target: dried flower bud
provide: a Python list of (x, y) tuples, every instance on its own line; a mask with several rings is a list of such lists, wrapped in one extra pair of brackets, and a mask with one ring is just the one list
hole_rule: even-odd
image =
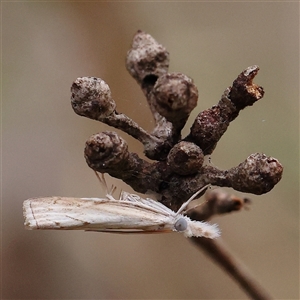
[(80, 77), (75, 80), (71, 87), (71, 103), (74, 110), (78, 115), (84, 116), (93, 119), (100, 120), (108, 116), (114, 112), (116, 105), (114, 101), (111, 97), (111, 94), (109, 86), (102, 79), (94, 77)]
[(231, 90), (229, 94), (229, 97), (234, 104), (238, 110), (244, 109), (246, 106), (250, 106), (263, 97), (264, 93), (263, 88), (253, 83), (253, 79), (257, 74), (260, 68), (256, 65), (249, 67), (241, 73), (233, 83)]
[(268, 157), (264, 154), (256, 153), (249, 156), (244, 162), (240, 164), (236, 167), (230, 169), (227, 174), (233, 188), (240, 191), (247, 192), (255, 194), (262, 194), (266, 193), (272, 189), (280, 180), (282, 176), (283, 168), (277, 159), (272, 157)]
[(157, 78), (164, 74), (168, 71), (169, 63), (169, 54), (165, 47), (161, 45), (150, 35), (142, 31), (138, 31), (134, 37), (132, 44), (132, 48), (128, 51), (126, 65), (127, 69), (133, 78), (135, 78), (139, 84), (142, 84), (144, 80), (153, 81), (153, 85)]
[(225, 214), (230, 213), (235, 211), (239, 211), (242, 209), (248, 209), (251, 204), (251, 200), (248, 198), (242, 198), (235, 196), (237, 195), (230, 194), (223, 190), (219, 188), (216, 189), (208, 190), (205, 195), (205, 202), (203, 202), (199, 205), (192, 207), (187, 211), (187, 215), (194, 220), (204, 221), (209, 219), (215, 215)]
[(191, 128), (190, 135), (185, 139), (191, 141), (192, 141), (200, 147), (203, 151), (205, 155), (211, 154), (215, 148), (219, 140), (227, 129), (229, 125), (229, 119), (223, 118), (222, 113), (223, 113), (222, 108), (218, 105), (216, 105), (211, 108), (203, 111), (199, 113), (194, 122)]
[(106, 131), (104, 132), (92, 135), (86, 142), (86, 145), (84, 153), (87, 164), (94, 170), (103, 173), (108, 172), (112, 170), (125, 168), (128, 163), (128, 159), (129, 155), (128, 146), (125, 140), (118, 136), (115, 132)]
[(156, 103), (154, 103), (156, 110), (170, 122), (176, 125), (177, 122), (185, 124), (185, 120), (186, 121), (191, 111), (196, 107), (198, 98), (198, 91), (191, 78), (181, 73), (173, 73), (169, 74), (165, 74), (158, 78), (153, 89), (153, 94), (155, 98)]
[(180, 175), (189, 175), (197, 173), (201, 168), (203, 164), (204, 160), (204, 156), (202, 151), (197, 145), (188, 142), (182, 141), (174, 146), (169, 153), (167, 159), (167, 163), (170, 167), (172, 171)]
[(189, 135), (185, 140), (191, 141), (197, 144), (203, 151), (205, 155), (211, 154), (215, 148), (218, 142), (227, 129), (229, 125), (238, 115), (241, 110), (248, 106), (250, 106), (263, 97), (264, 93), (263, 88), (253, 83), (253, 79), (258, 74), (259, 67), (255, 65), (247, 68), (241, 73), (233, 83), (233, 86), (226, 89), (221, 99), (218, 104), (209, 109), (202, 111), (197, 117), (191, 128), (191, 131)]

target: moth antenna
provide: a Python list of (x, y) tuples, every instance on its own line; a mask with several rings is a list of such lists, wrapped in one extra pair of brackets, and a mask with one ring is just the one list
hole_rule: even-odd
[(184, 203), (182, 205), (179, 209), (176, 214), (176, 216), (180, 214), (185, 210), (189, 203), (197, 197), (200, 193), (204, 191), (209, 187), (210, 187), (210, 184), (207, 184), (195, 193)]
[(205, 201), (194, 206), (186, 210), (185, 213), (186, 214), (190, 211), (195, 209), (201, 206), (206, 202), (207, 202), (206, 199)]

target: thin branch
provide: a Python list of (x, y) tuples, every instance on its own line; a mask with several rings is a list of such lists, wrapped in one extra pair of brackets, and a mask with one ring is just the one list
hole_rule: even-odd
[(226, 271), (226, 273), (232, 277), (252, 299), (259, 300), (269, 300), (273, 298), (261, 285), (254, 277), (247, 268), (227, 246), (223, 243), (221, 239), (215, 240), (204, 238), (192, 238), (192, 242), (200, 249), (203, 251), (222, 268)]

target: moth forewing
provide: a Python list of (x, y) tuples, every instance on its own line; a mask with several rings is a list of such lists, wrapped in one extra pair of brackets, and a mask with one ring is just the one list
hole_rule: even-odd
[(176, 213), (159, 202), (148, 198), (144, 199), (136, 195), (123, 192), (119, 200), (114, 199), (112, 195), (106, 198), (77, 198), (57, 197), (35, 198), (24, 201), (23, 210), (25, 221), (25, 227), (28, 229), (42, 229), (75, 230), (124, 232), (128, 231), (161, 232), (167, 232), (176, 231), (181, 232), (187, 237), (202, 237), (214, 238), (219, 236), (219, 232), (216, 225), (211, 225), (207, 223), (198, 221), (194, 221), (178, 212)]
[(145, 203), (139, 202), (134, 204), (129, 201), (112, 200), (97, 198), (77, 198), (55, 197), (49, 197), (47, 198), (41, 198), (29, 199), (25, 201), (23, 207), (24, 211), (25, 225), (28, 229), (45, 229), (94, 230), (117, 229), (157, 230), (165, 230), (169, 229), (169, 231), (173, 229), (173, 217), (165, 212), (154, 209), (152, 207), (148, 208)]

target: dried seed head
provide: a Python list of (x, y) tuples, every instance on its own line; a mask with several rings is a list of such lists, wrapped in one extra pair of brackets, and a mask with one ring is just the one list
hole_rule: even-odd
[(189, 217), (193, 220), (202, 221), (208, 220), (214, 216), (224, 214), (231, 213), (235, 211), (239, 211), (243, 209), (248, 210), (251, 204), (251, 200), (248, 198), (242, 198), (237, 196), (233, 194), (230, 194), (222, 189), (217, 188), (215, 189), (209, 189), (205, 194), (205, 201), (199, 205), (192, 207), (186, 212), (188, 217)]
[(253, 83), (253, 79), (257, 74), (260, 68), (256, 65), (249, 67), (242, 72), (233, 83), (229, 95), (229, 97), (231, 100), (239, 110), (244, 109), (245, 107), (253, 105), (254, 103), (262, 98), (264, 94), (263, 88)]
[(193, 124), (189, 135), (182, 140), (182, 129), (190, 113), (197, 103), (198, 97), (198, 91), (189, 77), (179, 73), (168, 74), (169, 60), (169, 52), (152, 37), (144, 32), (138, 31), (133, 39), (132, 48), (128, 51), (126, 65), (129, 72), (137, 81), (147, 99), (155, 123), (155, 127), (152, 133), (148, 133), (135, 122), (124, 114), (115, 111), (116, 105), (112, 99), (108, 85), (100, 79), (91, 77), (78, 78), (72, 85), (72, 107), (77, 114), (98, 120), (110, 126), (120, 129), (141, 142), (144, 146), (144, 152), (147, 157), (158, 162), (150, 163), (142, 159), (135, 153), (128, 152), (127, 145), (124, 140), (118, 137), (115, 133), (109, 132), (92, 136), (87, 142), (85, 150), (85, 157), (90, 167), (97, 171), (106, 172), (115, 177), (121, 179), (139, 192), (153, 191), (161, 196), (161, 202), (175, 210), (192, 194), (202, 186), (209, 183), (219, 186), (232, 187), (237, 190), (257, 194), (265, 193), (272, 189), (282, 176), (282, 166), (276, 159), (260, 154), (251, 155), (243, 164), (229, 170), (221, 170), (215, 167), (208, 165), (203, 166), (203, 156), (212, 153), (220, 139), (232, 121), (238, 116), (241, 109), (252, 105), (263, 97), (264, 93), (263, 88), (255, 84), (253, 80), (259, 69), (257, 65), (246, 68), (236, 79), (230, 87), (226, 89), (220, 101), (212, 107), (200, 113)]
[(211, 154), (215, 148), (217, 143), (224, 133), (228, 127), (229, 121), (223, 118), (222, 119), (221, 110), (219, 106), (214, 106), (211, 108), (203, 111), (199, 113), (194, 122), (191, 128), (190, 135), (188, 139), (192, 141), (198, 145), (203, 151), (205, 155)]
[(247, 68), (241, 73), (233, 83), (232, 87), (227, 88), (218, 104), (209, 109), (202, 111), (197, 117), (193, 125), (189, 136), (187, 140), (195, 142), (203, 151), (205, 155), (212, 153), (220, 139), (227, 129), (229, 125), (238, 115), (241, 110), (248, 106), (252, 105), (263, 97), (264, 93), (263, 88), (253, 83), (253, 79), (258, 74), (259, 67), (255, 65)]
[(74, 110), (78, 115), (84, 116), (93, 119), (100, 120), (105, 117), (108, 116), (114, 112), (116, 105), (114, 101), (111, 97), (111, 94), (109, 86), (102, 79), (94, 77), (80, 77), (75, 80), (71, 87), (72, 96), (71, 94), (71, 103)]
[(169, 74), (165, 74), (158, 78), (153, 89), (153, 94), (155, 98), (156, 103), (154, 103), (156, 110), (170, 122), (175, 123), (182, 120), (186, 121), (191, 111), (196, 107), (198, 98), (198, 92), (197, 88), (194, 84), (192, 79), (185, 75), (181, 73), (173, 73)]
[(280, 180), (282, 176), (283, 167), (278, 160), (272, 157), (268, 157), (264, 154), (256, 153), (249, 156), (244, 162), (233, 168), (229, 170), (227, 174), (233, 188), (240, 191), (247, 192), (255, 194), (263, 194), (269, 192)]
[(165, 47), (161, 45), (150, 35), (142, 31), (138, 31), (134, 37), (132, 44), (132, 48), (128, 51), (127, 56), (126, 67), (132, 77), (136, 79), (139, 84), (142, 84), (144, 80), (152, 80), (154, 85), (156, 79), (168, 71), (169, 63), (169, 54)]
[(104, 132), (92, 135), (86, 142), (86, 145), (84, 153), (87, 162), (90, 167), (94, 170), (103, 173), (107, 172), (110, 170), (114, 170), (119, 167), (120, 168), (124, 168), (128, 163), (128, 159), (129, 155), (128, 146), (125, 140), (118, 136), (115, 132), (106, 131)]
[(201, 168), (203, 164), (204, 160), (204, 156), (202, 150), (196, 145), (190, 142), (182, 141), (174, 146), (169, 153), (167, 158), (167, 162), (172, 171), (180, 175), (189, 175), (197, 173)]

